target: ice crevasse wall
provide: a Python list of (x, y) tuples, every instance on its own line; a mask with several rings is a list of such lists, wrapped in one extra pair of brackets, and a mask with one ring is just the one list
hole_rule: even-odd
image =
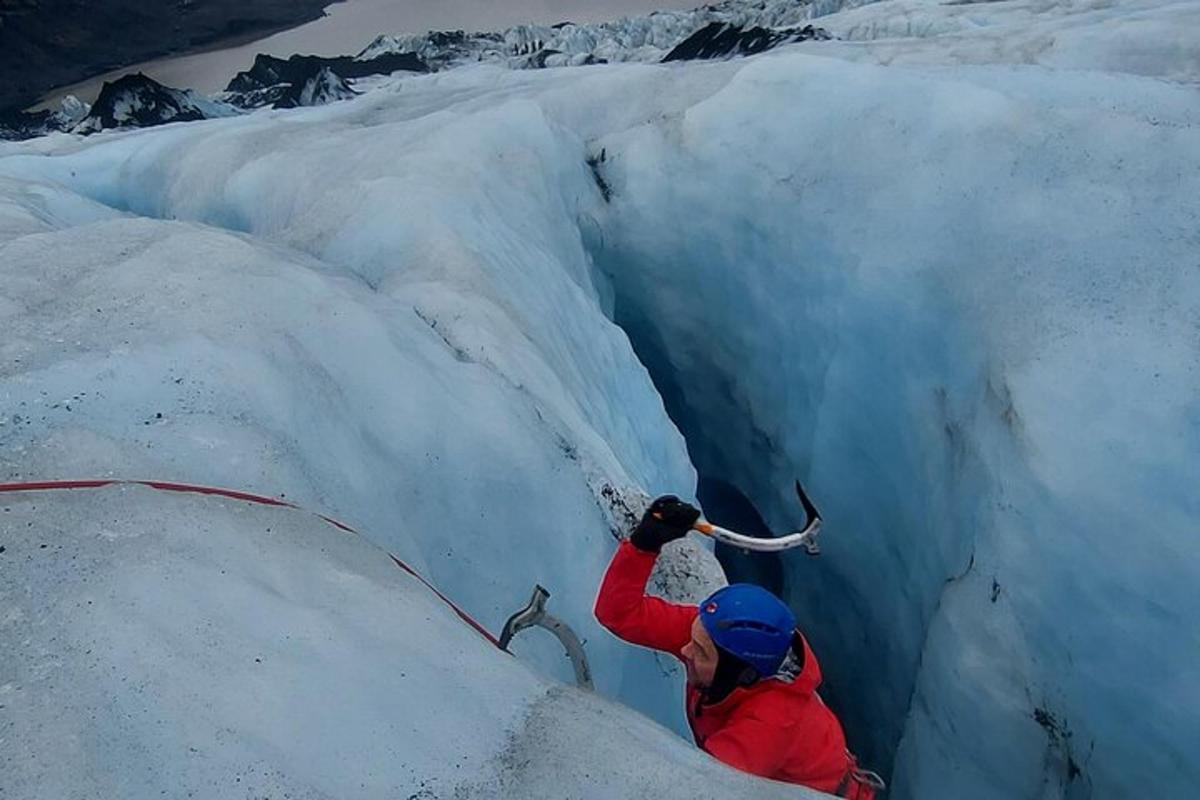
[[(1194, 537), (1200, 468), (1196, 265), (1200, 136), (1193, 88), (1131, 76), (1002, 66), (903, 69), (833, 60), (791, 49), (746, 61), (672, 68), (635, 65), (522, 74), (484, 66), (401, 82), (334, 106), (94, 138), (82, 144), (62, 137), (4, 149), (0, 173), (31, 192), (71, 191), (54, 213), (93, 225), (148, 226), (105, 209), (248, 237), (333, 285), (349, 279), (422, 312), (418, 322), (470, 358), (529, 379), (446, 411), (439, 425), (465, 424), (454, 464), (479, 463), (466, 442), (487, 441), (494, 457), (520, 446), (496, 438), (487, 400), (531, 387), (572, 447), (649, 491), (669, 489), (692, 476), (660, 413), (614, 327), (597, 322), (599, 308), (625, 329), (684, 435), (697, 470), (737, 485), (778, 529), (796, 522), (791, 483), (799, 475), (820, 502), (829, 528), (821, 561), (787, 560), (787, 592), (824, 663), (829, 693), (860, 753), (891, 770), (897, 797), (1155, 796), (1196, 782), (1198, 685), (1187, 677), (1199, 654)], [(311, 402), (284, 396), (248, 401), (300, 412), (291, 477), (325, 508), (353, 512), (358, 527), (391, 530), (397, 513), (427, 528), (469, 529), (473, 473), (425, 498), (372, 486), (406, 417), (370, 395), (371, 380), (338, 375), (339, 356), (324, 354), (334, 381), (355, 380), (354, 418), (372, 420), (348, 443)], [(560, 573), (591, 582), (603, 562), (602, 538), (589, 542), (586, 569), (564, 545), (542, 554), (555, 525), (539, 520), (516, 556), (497, 543), (478, 553), (475, 573), (425, 541), (421, 556), (441, 586), (497, 619), (496, 580), (515, 592), (520, 579), (469, 580), (487, 561), (551, 560)], [(513, 501), (487, 522), (502, 530), (529, 526), (524, 505)], [(321, 342), (320, 327), (283, 350), (275, 370)], [(591, 590), (561, 591), (568, 615), (583, 620)], [(495, 497), (523, 489), (541, 465), (491, 486)], [(361, 318), (353, 342), (400, 336)], [(545, 519), (565, 519), (584, 495), (557, 498)], [(498, 344), (533, 340), (540, 358)], [(338, 394), (322, 382), (297, 387), (308, 395)], [(621, 657), (596, 637), (599, 661)], [(407, 420), (429, 412), (417, 392)], [(436, 377), (418, 355), (410, 374)], [(260, 314), (288, 314), (259, 297)], [(373, 377), (398, 382), (392, 364)]]
[(898, 797), (1134, 796), (1169, 792), (1195, 780), (1197, 684), (1188, 674), (1200, 651), (1193, 592), (1200, 444), (1197, 224), (1200, 180), (1194, 89), (1130, 77), (1012, 67), (908, 71), (778, 55), (760, 58), (674, 118), (601, 136), (613, 200), (592, 238), (593, 252), (616, 288), (615, 314), (650, 367), (702, 473), (739, 486), (779, 531), (796, 523), (791, 477), (802, 476), (830, 518), (825, 557), (818, 564), (790, 556), (784, 566), (787, 593), (824, 658), (830, 696), (867, 759), (890, 764)]

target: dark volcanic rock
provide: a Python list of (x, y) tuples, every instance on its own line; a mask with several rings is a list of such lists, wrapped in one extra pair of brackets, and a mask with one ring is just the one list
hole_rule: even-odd
[(32, 138), (71, 129), (87, 116), (90, 107), (73, 96), (68, 96), (63, 102), (60, 110), (53, 112), (46, 110), (30, 113), (15, 111), (0, 114), (0, 139), (19, 140)]
[(17, 110), (32, 103), (49, 90), (113, 69), (172, 53), (183, 52), (227, 39), (278, 30), (321, 17), (328, 0), (85, 0), (0, 0), (0, 109)]
[(7, 140), (22, 140), (44, 135), (57, 130), (63, 130), (56, 123), (55, 115), (49, 110), (31, 113), (15, 111), (0, 113), (0, 139)]
[(664, 57), (662, 61), (719, 59), (740, 55), (750, 55), (762, 52), (782, 44), (810, 40), (828, 40), (833, 37), (825, 30), (811, 25), (784, 29), (770, 29), (759, 27), (743, 28), (730, 23), (712, 22), (694, 33), (677, 45)]
[(111, 82), (105, 82), (95, 103), (90, 107), (72, 97), (68, 98), (59, 112), (11, 112), (0, 115), (0, 139), (27, 139), (58, 131), (87, 134), (113, 128), (143, 128), (174, 122), (193, 121), (235, 114), (237, 110), (226, 104), (213, 101), (191, 90), (181, 90), (168, 87), (140, 73), (134, 73)]
[(119, 127), (144, 127), (230, 115), (238, 108), (249, 109), (267, 106), (282, 108), (323, 104), (357, 96), (346, 80), (402, 70), (425, 72), (429, 69), (420, 58), (411, 54), (386, 54), (373, 59), (359, 60), (349, 57), (328, 58), (309, 56), (294, 56), (285, 60), (259, 54), (251, 70), (239, 74), (232, 82), (222, 102), (211, 100), (193, 91), (167, 87), (139, 73), (124, 76), (113, 82), (106, 82), (90, 112), (68, 113), (68, 109), (58, 113), (40, 112), (33, 114), (13, 112), (0, 114), (0, 139), (27, 139), (54, 131), (68, 130), (85, 134)]
[(278, 84), (261, 89), (257, 89), (245, 92), (228, 92), (222, 97), (225, 101), (240, 109), (248, 110), (270, 106), (275, 107), (283, 97), (293, 91), (293, 86), (289, 84)]
[(354, 98), (358, 94), (341, 78), (328, 67), (322, 67), (317, 75), (303, 84), (291, 84), (284, 86), (281, 95), (273, 102), (273, 107), (278, 109), (322, 105), (339, 100)]
[(195, 92), (167, 87), (140, 73), (125, 76), (113, 82), (105, 82), (99, 96), (88, 114), (75, 130), (84, 134), (105, 129), (127, 127), (149, 127), (174, 122), (191, 121), (226, 115), (217, 112), (221, 107), (199, 96)]
[(323, 69), (328, 69), (344, 81), (374, 75), (384, 75), (398, 71), (429, 72), (429, 67), (419, 57), (410, 53), (382, 55), (372, 59), (360, 60), (347, 56), (329, 57), (294, 55), (286, 60), (263, 54), (259, 54), (250, 70), (238, 73), (228, 85), (226, 91), (232, 93), (248, 93), (283, 84), (301, 87), (319, 75)]
[[(516, 50), (510, 49), (501, 33), (493, 32), (483, 32), (467, 33), (462, 30), (432, 31), (407, 43), (406, 49), (389, 51), (410, 54), (421, 59), (432, 70), (446, 69), (458, 64), (486, 60), (491, 55), (503, 52), (505, 56), (518, 54)], [(539, 48), (535, 48), (522, 51), (526, 56)], [(374, 45), (390, 37), (378, 37)], [(371, 51), (372, 47), (368, 47), (367, 52)]]

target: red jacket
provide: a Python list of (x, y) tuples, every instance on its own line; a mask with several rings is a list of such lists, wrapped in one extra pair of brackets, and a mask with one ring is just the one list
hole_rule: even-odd
[[(790, 683), (780, 675), (735, 690), (723, 700), (711, 705), (700, 705), (700, 689), (689, 684), (686, 688), (686, 714), (697, 745), (724, 763), (753, 774), (832, 793), (842, 787), (855, 762), (847, 751), (841, 724), (815, 691), (822, 680), (819, 665), (803, 636), (804, 667)], [(681, 649), (690, 641), (691, 627), (699, 611), (696, 606), (675, 604), (644, 594), (657, 556), (640, 550), (623, 541), (607, 570), (596, 602), (595, 615), (602, 625), (626, 641), (672, 654), (682, 660)]]

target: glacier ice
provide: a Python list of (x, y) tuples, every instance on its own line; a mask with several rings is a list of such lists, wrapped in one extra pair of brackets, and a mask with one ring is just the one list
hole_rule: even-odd
[[(595, 585), (623, 517), (604, 498), (692, 488), (698, 474), (738, 488), (776, 529), (796, 523), (792, 479), (802, 477), (826, 516), (825, 556), (785, 560), (783, 582), (826, 668), (828, 694), (860, 755), (891, 772), (897, 798), (1133, 797), (1177, 794), (1199, 781), (1200, 705), (1195, 486), (1200, 484), (1198, 223), (1200, 186), (1193, 3), (926, 3), (891, 0), (821, 18), (844, 41), (800, 44), (739, 62), (669, 66), (626, 64), (520, 73), (485, 65), (390, 81), (338, 104), (124, 133), (0, 145), (0, 420), (0, 463), (4, 476), (146, 475), (278, 492), (344, 518), (411, 562), (494, 630), (540, 580), (554, 592), (552, 607), (585, 635), (601, 690), (678, 727), (678, 677), (663, 677), (654, 658), (611, 641), (588, 620)], [(560, 654), (531, 640), (521, 658), (564, 680), (571, 675)]]
[(1042, 66), (1062, 70), (1092, 70), (1163, 78), (1192, 83), (1200, 79), (1200, 39), (1195, 34), (1200, 22), (1200, 7), (1193, 3), (1152, 0), (1127, 0), (1123, 3), (1023, 0), (1008, 0), (987, 5), (972, 2), (940, 3), (929, 0), (885, 0), (879, 3), (845, 10), (822, 18), (819, 23), (841, 40), (825, 49), (839, 57), (905, 65), (1013, 64)]
[[(562, 273), (518, 288), (546, 293), (545, 309), (574, 316), (574, 353), (567, 323), (540, 331), (523, 320), (510, 286), (461, 279), (438, 281), (415, 266), (413, 281), (373, 290), (363, 279), (291, 249), (209, 226), (120, 214), (94, 202), (77, 210), (43, 184), (9, 196), (33, 218), (14, 218), (15, 237), (4, 244), (6, 337), (2, 343), (6, 426), (0, 464), (6, 478), (111, 475), (183, 480), (288, 496), (346, 519), (412, 562), (496, 631), (538, 581), (555, 591), (554, 610), (593, 638), (599, 686), (655, 705), (659, 718), (681, 729), (682, 713), (673, 700), (678, 673), (627, 682), (621, 661), (658, 662), (599, 635), (590, 613), (593, 592), (612, 545), (612, 531), (626, 524), (608, 498), (636, 500), (643, 487), (688, 486), (694, 479), (680, 439), (620, 332), (588, 305), (586, 291)], [(547, 669), (569, 680), (570, 670), (548, 641), (541, 648)], [(40, 189), (69, 211), (55, 213), (37, 194)], [(460, 271), (478, 268), (464, 249)], [(623, 436), (631, 446), (613, 453)]]

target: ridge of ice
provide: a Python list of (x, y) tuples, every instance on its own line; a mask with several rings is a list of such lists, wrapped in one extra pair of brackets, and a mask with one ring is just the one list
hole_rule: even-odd
[(458, 32), (439, 32), (381, 35), (357, 56), (362, 60), (389, 53), (415, 53), (428, 63), (444, 66), (483, 61), (522, 64), (527, 57), (544, 50), (559, 53), (563, 65), (577, 64), (587, 57), (612, 62), (635, 61), (658, 61), (677, 44), (709, 23), (721, 22), (744, 27), (756, 26), (770, 28), (795, 26), (844, 8), (860, 5), (868, 0), (726, 0), (688, 11), (657, 11), (647, 15), (626, 17), (610, 22), (586, 24), (565, 23), (555, 26), (525, 24), (514, 26), (496, 33), (466, 34), (461, 42), (445, 43), (444, 36)]

